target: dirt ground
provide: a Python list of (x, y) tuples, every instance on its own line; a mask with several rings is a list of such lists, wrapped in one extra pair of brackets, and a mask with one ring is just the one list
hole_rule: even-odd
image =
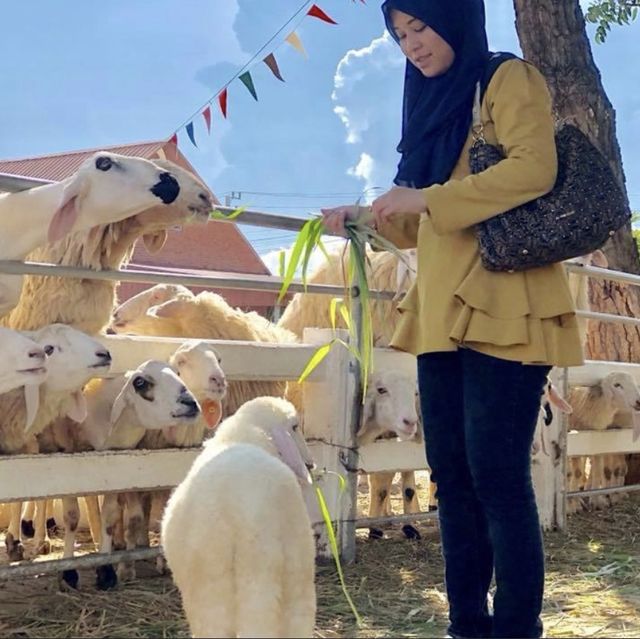
[[(640, 637), (640, 495), (635, 495), (605, 511), (581, 513), (570, 517), (567, 532), (546, 533), (547, 573), (543, 618), (547, 637)], [(347, 584), (364, 624), (359, 629), (341, 592), (335, 569), (331, 566), (319, 566), (317, 578), (318, 606), (316, 637), (443, 637), (446, 630), (446, 602), (437, 525), (430, 522), (418, 526), (422, 540), (406, 541), (398, 528), (388, 530), (384, 539), (369, 541), (362, 530), (358, 535), (356, 563), (344, 568)], [(80, 591), (60, 593), (55, 576), (44, 576), (0, 584), (0, 637), (188, 637), (188, 631), (181, 611), (180, 598), (169, 577), (157, 575), (152, 562), (138, 562), (138, 580), (106, 593), (95, 591), (93, 571), (81, 571)], [(60, 541), (56, 539), (54, 551), (60, 551)]]

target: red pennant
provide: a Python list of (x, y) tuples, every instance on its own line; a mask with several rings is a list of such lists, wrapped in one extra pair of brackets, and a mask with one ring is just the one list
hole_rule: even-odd
[(209, 104), (205, 109), (202, 114), (206, 123), (208, 133), (210, 133), (211, 127), (211, 112)]
[(226, 88), (218, 95), (218, 99), (221, 111), (224, 117), (227, 118), (227, 90)]
[(280, 72), (277, 62), (273, 53), (271, 53), (262, 60), (267, 65), (274, 75), (275, 77), (284, 82), (284, 80)]
[(173, 134), (169, 140), (170, 145), (171, 144), (174, 144), (176, 147), (178, 144), (178, 139), (177, 132)]
[(314, 17), (331, 24), (338, 24), (334, 20), (327, 15), (321, 8), (315, 4), (310, 7), (311, 8), (307, 11), (307, 15)]

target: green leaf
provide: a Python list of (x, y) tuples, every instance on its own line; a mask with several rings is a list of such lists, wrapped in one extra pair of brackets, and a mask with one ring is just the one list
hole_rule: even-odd
[(236, 209), (232, 212), (228, 214), (225, 214), (217, 210), (211, 211), (210, 216), (212, 219), (219, 220), (226, 220), (228, 221), (233, 220), (245, 211), (247, 207), (243, 206)]
[(287, 270), (283, 279), (283, 282), (279, 293), (278, 302), (282, 301), (292, 281), (296, 271), (303, 251), (308, 239), (312, 226), (313, 220), (310, 220), (303, 226), (298, 235), (292, 249)]
[(285, 250), (281, 250), (278, 255), (278, 274), (280, 278), (283, 278), (285, 273), (285, 264), (286, 252)]
[(309, 361), (298, 379), (298, 383), (303, 383), (311, 373), (323, 360), (328, 354), (334, 343), (333, 341), (319, 347)]

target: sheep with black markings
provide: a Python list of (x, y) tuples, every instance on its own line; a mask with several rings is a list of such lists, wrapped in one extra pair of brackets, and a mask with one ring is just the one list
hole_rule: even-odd
[(166, 558), (182, 597), (185, 612), (193, 637), (312, 637), (316, 605), (314, 580), (315, 550), (311, 526), (299, 483), (308, 481), (308, 469), (312, 463), (298, 424), (298, 417), (292, 404), (281, 398), (261, 397), (247, 402), (219, 426), (215, 436), (208, 440), (186, 477), (170, 498), (162, 523), (161, 538)]

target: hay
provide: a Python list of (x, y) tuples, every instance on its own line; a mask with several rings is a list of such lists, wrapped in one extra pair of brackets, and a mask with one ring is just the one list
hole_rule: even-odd
[[(640, 495), (635, 495), (607, 511), (577, 514), (571, 517), (567, 534), (556, 532), (546, 534), (547, 566), (546, 592), (543, 615), (546, 637), (640, 637)], [(330, 566), (318, 567), (318, 608), (316, 637), (443, 637), (446, 630), (446, 603), (438, 533), (434, 524), (426, 523), (418, 527), (424, 538), (420, 541), (405, 541), (399, 529), (390, 530), (386, 539), (371, 541), (359, 532), (357, 563), (345, 568), (346, 581), (365, 624), (357, 629), (341, 592), (335, 570)], [(179, 596), (169, 577), (156, 575), (152, 562), (138, 562), (139, 579), (107, 593), (95, 592), (93, 571), (81, 572), (81, 591), (60, 594), (55, 577), (44, 577), (0, 585), (0, 636), (29, 639), (37, 637), (187, 637), (188, 632), (181, 610)]]

